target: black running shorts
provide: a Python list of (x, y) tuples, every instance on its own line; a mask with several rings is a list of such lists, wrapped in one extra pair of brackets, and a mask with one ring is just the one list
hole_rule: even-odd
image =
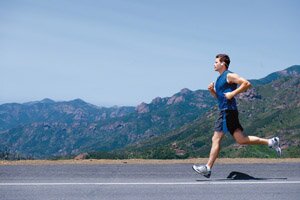
[(223, 132), (225, 133), (230, 132), (231, 135), (233, 135), (234, 131), (238, 129), (239, 129), (242, 131), (243, 131), (243, 127), (241, 125), (239, 121), (238, 115), (238, 111), (236, 110), (226, 110), (224, 111), (220, 111), (219, 115), (215, 123), (215, 125), (214, 130), (218, 132)]

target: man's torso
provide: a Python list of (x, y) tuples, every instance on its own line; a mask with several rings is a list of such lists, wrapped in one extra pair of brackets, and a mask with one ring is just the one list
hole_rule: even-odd
[(219, 106), (220, 111), (221, 110), (237, 110), (237, 107), (235, 98), (233, 98), (229, 100), (225, 97), (225, 93), (230, 92), (231, 92), (237, 88), (237, 84), (229, 84), (227, 81), (227, 77), (228, 73), (233, 73), (227, 70), (226, 70), (219, 76), (216, 82), (215, 87), (216, 92)]

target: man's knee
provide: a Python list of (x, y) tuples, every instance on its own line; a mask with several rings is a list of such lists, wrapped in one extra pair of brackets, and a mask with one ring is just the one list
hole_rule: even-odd
[(242, 131), (239, 129), (238, 129), (234, 132), (233, 136), (237, 143), (241, 145), (249, 144), (248, 143), (248, 137), (244, 135)]
[(241, 145), (249, 144), (248, 143), (248, 138), (247, 137), (242, 135), (243, 136), (235, 137), (236, 142)]
[(247, 140), (243, 139), (237, 139), (236, 141), (239, 145), (243, 145), (247, 144)]
[(222, 141), (223, 133), (221, 132), (215, 132), (212, 138), (212, 142), (215, 143), (220, 143), (221, 139)]

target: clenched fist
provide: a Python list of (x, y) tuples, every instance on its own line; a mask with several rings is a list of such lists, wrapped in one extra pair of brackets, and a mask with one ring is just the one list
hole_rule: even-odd
[(214, 92), (214, 82), (213, 82), (209, 84), (208, 89), (208, 90), (212, 92), (213, 90)]

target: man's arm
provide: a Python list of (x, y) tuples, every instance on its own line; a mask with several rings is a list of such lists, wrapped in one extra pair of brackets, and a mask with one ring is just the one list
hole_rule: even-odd
[(214, 88), (214, 83), (213, 81), (210, 85), (209, 83), (208, 89), (213, 97), (217, 98), (217, 96), (216, 92)]
[(250, 88), (251, 87), (251, 83), (247, 80), (241, 77), (237, 74), (233, 73), (228, 73), (227, 76), (227, 82), (230, 84), (234, 83), (240, 85), (237, 89), (231, 92), (225, 93), (225, 97), (228, 99), (231, 99), (238, 94), (243, 92)]

